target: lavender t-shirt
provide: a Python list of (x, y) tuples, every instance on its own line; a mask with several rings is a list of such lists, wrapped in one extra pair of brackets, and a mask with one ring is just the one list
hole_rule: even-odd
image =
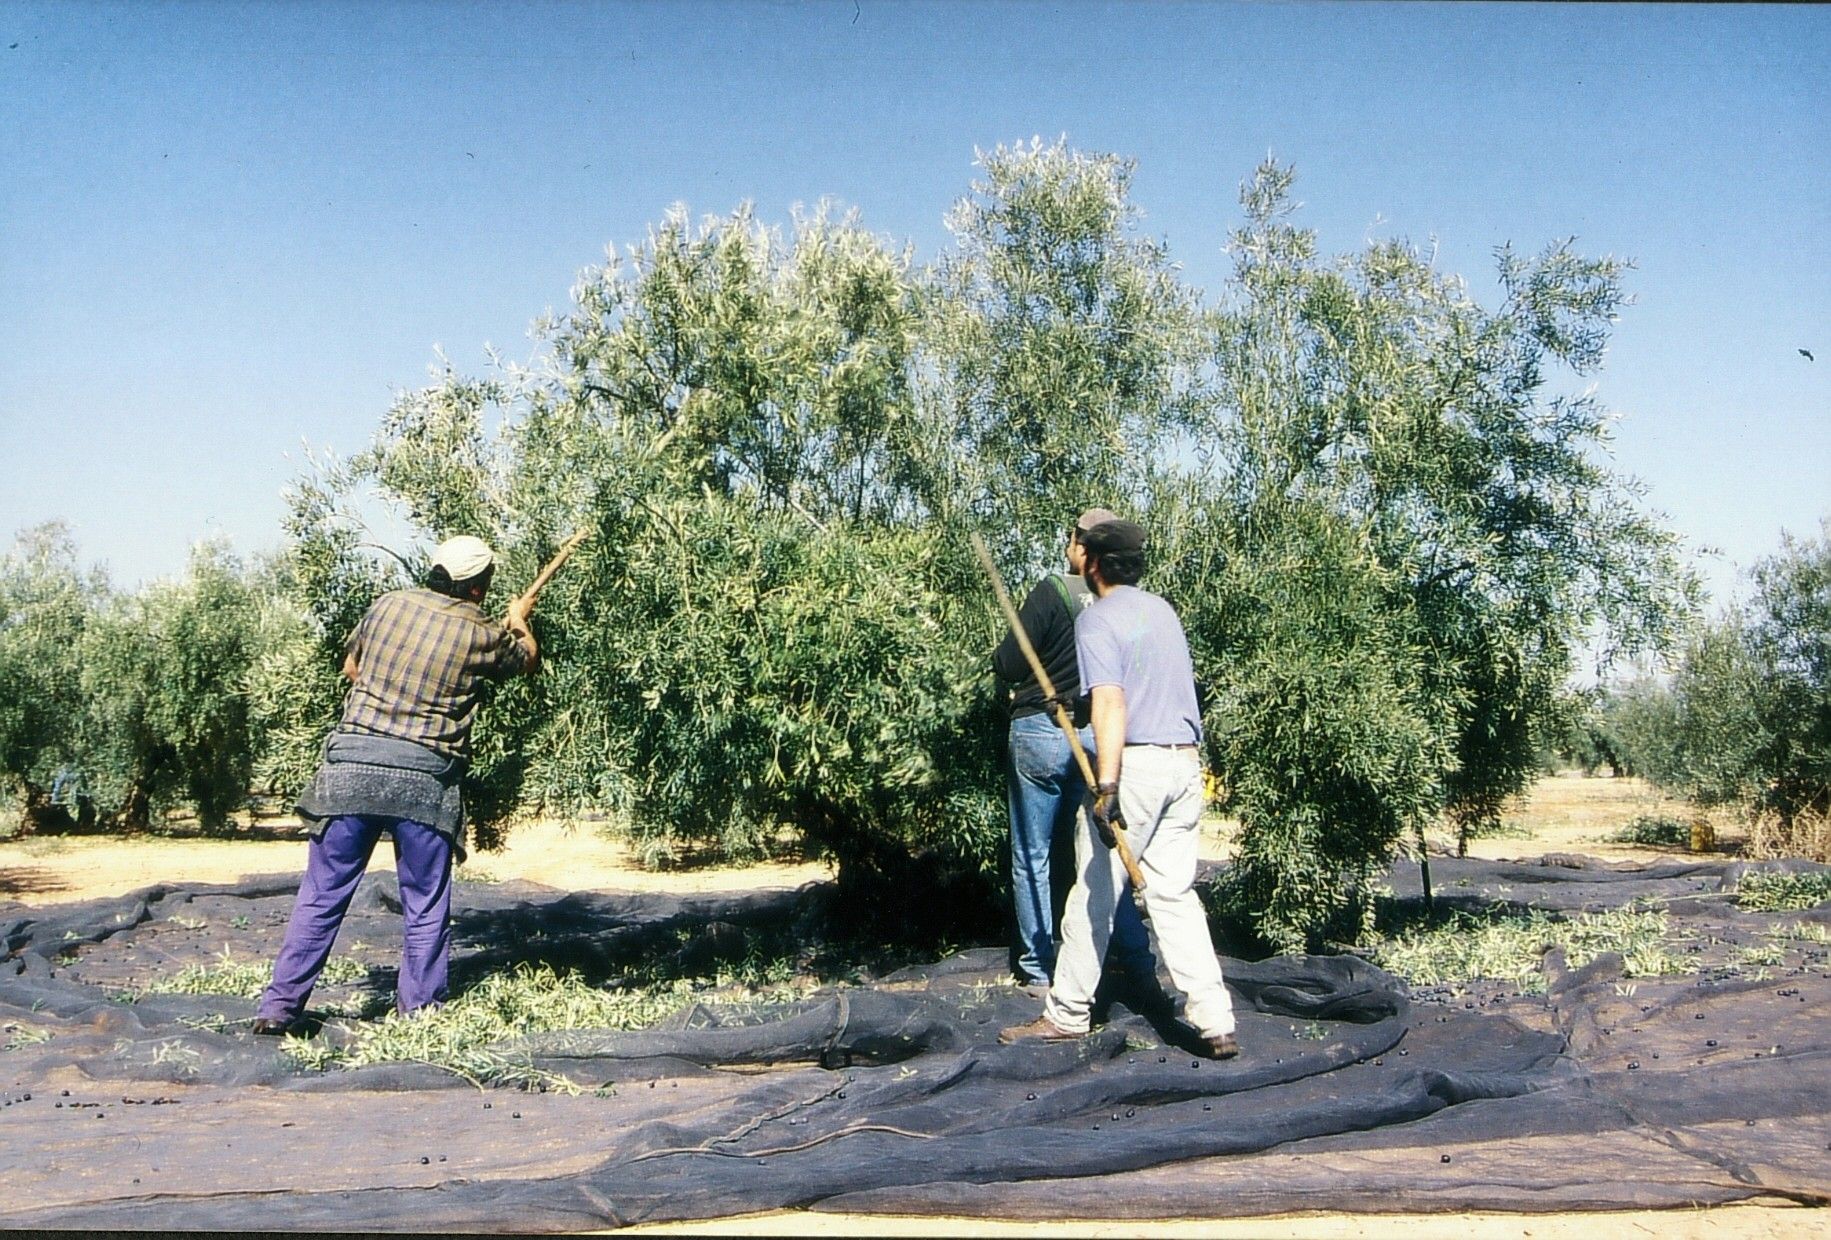
[(1102, 685), (1117, 685), (1123, 690), (1127, 711), (1126, 744), (1176, 745), (1200, 743), (1202, 735), (1190, 654), (1183, 628), (1172, 607), (1160, 597), (1132, 586), (1116, 586), (1083, 610), (1074, 623), (1082, 693)]

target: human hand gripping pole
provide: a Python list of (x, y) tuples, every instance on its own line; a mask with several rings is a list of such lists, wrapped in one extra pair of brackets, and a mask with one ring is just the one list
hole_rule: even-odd
[[(991, 582), (1012, 634), (1037, 680), (1046, 702), (1053, 705), (1055, 720), (1067, 738), (1088, 790), (1093, 791), (1099, 788), (1095, 773), (1067, 711), (1057, 697), (1055, 689), (1022, 624), (1015, 606), (982, 538), (976, 532), (970, 537), (973, 549)], [(1111, 821), (1112, 833), (1122, 864), (1135, 890), (1142, 892), (1145, 888), (1145, 881), (1116, 812)]]
[(505, 622), (511, 632), (522, 645), (528, 657), (527, 670), (532, 670), (538, 657), (538, 650), (530, 626), (530, 617), (539, 594), (588, 534), (590, 527), (584, 526), (576, 531), (540, 571), (526, 590), (510, 600), (506, 609)]

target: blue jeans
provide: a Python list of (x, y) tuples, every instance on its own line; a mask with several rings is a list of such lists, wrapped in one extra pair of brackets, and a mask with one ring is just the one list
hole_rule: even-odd
[(347, 910), (380, 835), (386, 830), (393, 836), (404, 923), (402, 960), (397, 983), (397, 1006), (403, 1013), (443, 1001), (447, 997), (449, 960), (452, 842), (433, 828), (413, 821), (361, 816), (345, 816), (330, 820), (309, 845), (308, 862), (272, 977), (256, 1011), (259, 1017), (287, 1021), (298, 1019), (326, 963)]
[[(1008, 776), (1012, 886), (1017, 928), (1015, 971), (1021, 982), (1048, 985), (1055, 969), (1057, 913), (1051, 885), (1051, 852), (1056, 843), (1072, 840), (1077, 816), (1082, 810), (1087, 790), (1065, 735), (1050, 716), (1041, 713), (1015, 718), (1010, 722)], [(1117, 904), (1110, 948), (1127, 973), (1143, 978), (1155, 976), (1155, 961), (1146, 931), (1128, 887)], [(1079, 736), (1091, 759), (1093, 743), (1091, 728), (1082, 728)]]

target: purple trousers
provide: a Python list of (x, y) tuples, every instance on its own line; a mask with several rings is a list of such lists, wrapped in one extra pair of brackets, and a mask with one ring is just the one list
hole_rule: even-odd
[(330, 820), (309, 846), (308, 863), (274, 970), (273, 980), (262, 996), (256, 1017), (291, 1022), (299, 1017), (329, 956), (347, 909), (380, 835), (387, 830), (393, 837), (404, 922), (403, 949), (397, 987), (397, 1006), (403, 1013), (441, 1002), (448, 996), (452, 841), (430, 827), (412, 820), (346, 815)]

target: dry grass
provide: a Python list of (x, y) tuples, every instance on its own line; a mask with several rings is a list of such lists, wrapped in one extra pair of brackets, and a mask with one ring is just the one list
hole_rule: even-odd
[(1503, 819), (1522, 819), (1536, 830), (1577, 830), (1603, 834), (1639, 817), (1688, 817), (1692, 809), (1687, 803), (1666, 794), (1643, 779), (1630, 777), (1610, 778), (1563, 774), (1543, 777), (1521, 797), (1513, 799), (1503, 810)]
[(1801, 857), (1820, 862), (1831, 862), (1831, 815), (1808, 813), (1797, 816), (1789, 829), (1776, 814), (1768, 813), (1757, 816), (1750, 828), (1748, 855), (1757, 858)]
[(643, 869), (633, 847), (598, 824), (541, 820), (516, 825), (501, 850), (477, 854), (454, 876), (463, 881), (529, 880), (564, 890), (638, 890), (680, 893), (796, 886), (832, 877), (833, 867), (825, 862), (767, 862), (755, 865), (722, 865), (683, 870)]
[[(1672, 855), (1674, 848), (1611, 839), (1639, 820), (1669, 819), (1690, 824), (1700, 812), (1688, 803), (1665, 794), (1638, 778), (1587, 777), (1571, 774), (1545, 777), (1503, 809), (1503, 823), (1516, 829), (1506, 835), (1471, 841), (1469, 855), (1491, 859), (1514, 858), (1552, 852), (1580, 853), (1608, 860), (1650, 860)], [(1746, 827), (1728, 815), (1711, 815), (1717, 852), (1735, 852), (1746, 839)], [(1432, 841), (1447, 849), (1455, 847), (1452, 835), (1444, 829)]]
[[(303, 836), (294, 839), (119, 837), (100, 835), (31, 837), (21, 840), (0, 840), (0, 881), (9, 873), (31, 878), (31, 888), (12, 887), (35, 904), (45, 905), (116, 896), (154, 882), (234, 883), (255, 875), (297, 873), (304, 868), (307, 847)], [(695, 871), (642, 871), (627, 844), (608, 836), (599, 825), (539, 821), (517, 826), (503, 850), (476, 854), (453, 874), (459, 882), (533, 881), (563, 890), (700, 892), (798, 886), (832, 876), (830, 864), (814, 863), (711, 867)], [(369, 869), (386, 873), (393, 869), (392, 849), (378, 847)]]
[(1762, 1203), (1680, 1210), (1567, 1213), (1307, 1214), (1249, 1218), (1158, 1219), (1140, 1220), (1109, 1217), (1047, 1220), (842, 1213), (827, 1211), (779, 1211), (728, 1218), (641, 1224), (616, 1232), (621, 1236), (709, 1236), (938, 1237), (968, 1236), (1054, 1240), (1071, 1237), (1110, 1240), (1146, 1235), (1173, 1240), (1387, 1240), (1391, 1237), (1421, 1240), (1591, 1240), (1596, 1236), (1656, 1236), (1663, 1240), (1797, 1240), (1801, 1237), (1831, 1235), (1831, 1222), (1810, 1208)]

